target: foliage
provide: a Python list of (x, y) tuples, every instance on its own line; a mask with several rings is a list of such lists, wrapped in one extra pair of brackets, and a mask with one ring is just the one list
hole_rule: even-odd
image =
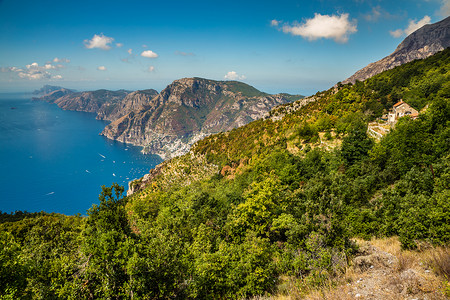
[[(281, 120), (259, 120), (228, 132), (210, 136), (198, 142), (191, 153), (167, 162), (154, 174), (148, 187), (129, 197), (122, 197), (124, 189), (116, 184), (110, 187), (102, 187), (99, 204), (89, 209), (87, 217), (39, 213), (33, 214), (18, 212), (12, 215), (2, 214), (0, 224), (0, 295), (5, 298), (66, 298), (207, 299), (244, 298), (276, 292), (280, 279), (287, 276), (311, 285), (325, 285), (327, 277), (339, 274), (345, 268), (348, 257), (355, 249), (349, 238), (398, 235), (404, 248), (415, 248), (419, 240), (447, 246), (450, 240), (450, 134), (449, 65), (450, 49), (424, 60), (416, 61), (378, 75), (363, 82), (346, 85), (315, 94), (316, 100), (297, 110), (288, 111), (289, 104), (280, 108), (279, 116), (286, 110)], [(401, 98), (422, 110), (418, 119), (402, 118), (389, 134), (376, 143), (366, 136), (367, 122), (380, 116)], [(243, 92), (255, 92), (236, 83), (230, 83)], [(336, 141), (334, 149), (330, 150), (320, 145)], [(327, 141), (320, 139), (324, 132), (328, 133)]]

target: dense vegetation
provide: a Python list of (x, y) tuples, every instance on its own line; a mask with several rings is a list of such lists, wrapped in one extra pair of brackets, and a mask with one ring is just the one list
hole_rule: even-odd
[[(0, 227), (0, 294), (5, 298), (126, 298), (145, 299), (168, 298), (243, 298), (265, 293), (284, 292), (288, 281), (300, 285), (320, 285), (328, 277), (342, 272), (355, 248), (349, 238), (398, 235), (404, 248), (415, 248), (418, 242), (447, 245), (450, 239), (450, 49), (427, 59), (413, 62), (352, 85), (344, 85), (315, 95), (317, 100), (294, 112), (289, 112), (288, 105), (275, 110), (273, 114), (286, 114), (280, 121), (260, 120), (229, 132), (211, 136), (197, 143), (191, 154), (170, 161), (145, 189), (128, 197), (122, 197), (123, 188), (117, 185), (103, 187), (99, 204), (89, 209), (87, 217), (46, 214), (2, 215)], [(418, 119), (402, 118), (391, 132), (377, 143), (366, 135), (368, 121), (374, 120), (401, 99), (422, 110)], [(196, 163), (202, 157), (204, 164)]]

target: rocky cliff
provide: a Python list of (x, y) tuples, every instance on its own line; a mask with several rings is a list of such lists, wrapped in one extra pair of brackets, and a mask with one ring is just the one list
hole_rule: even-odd
[(98, 119), (107, 119), (110, 112), (112, 112), (116, 105), (130, 93), (124, 90), (112, 91), (101, 89), (103, 90), (90, 91), (86, 92), (72, 93), (59, 98), (53, 102), (63, 109), (68, 110), (82, 111), (87, 112), (96, 113)]
[(450, 47), (450, 17), (449, 17), (437, 23), (426, 25), (417, 30), (408, 36), (396, 49), (392, 54), (376, 62), (370, 64), (342, 82), (343, 83), (355, 83), (356, 80), (362, 81), (382, 72), (411, 61), (418, 59), (423, 59), (447, 48)]
[(108, 112), (108, 114), (103, 113), (101, 116), (99, 113), (99, 118), (108, 120), (112, 121), (116, 120), (129, 113), (133, 111), (142, 109), (144, 106), (149, 105), (152, 98), (158, 95), (157, 91), (153, 89), (149, 89), (145, 90), (141, 90), (133, 92), (127, 95), (113, 107), (111, 111)]
[(122, 101), (130, 92), (125, 90), (111, 91), (102, 89), (101, 90), (82, 92), (74, 92), (68, 89), (60, 88), (60, 89), (52, 91), (38, 98), (33, 98), (57, 104), (61, 108), (65, 110), (71, 110), (95, 113), (97, 114), (97, 119), (103, 119), (112, 120), (109, 116), (112, 114), (117, 115), (116, 106), (120, 105), (125, 107), (127, 105), (122, 105)]
[(199, 78), (186, 78), (175, 81), (164, 89), (161, 93), (152, 99), (139, 110), (130, 112), (110, 124), (103, 130), (102, 135), (115, 140), (144, 147), (145, 152), (157, 154), (164, 158), (169, 158), (186, 153), (192, 144), (205, 136), (223, 131), (227, 131), (263, 117), (276, 105), (283, 104), (301, 98), (301, 96), (293, 97), (287, 94), (269, 95), (241, 82), (231, 81), (216, 81)]

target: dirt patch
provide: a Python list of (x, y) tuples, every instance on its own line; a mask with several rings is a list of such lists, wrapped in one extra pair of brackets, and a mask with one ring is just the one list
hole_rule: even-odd
[(369, 241), (355, 240), (359, 247), (359, 251), (347, 268), (345, 274), (337, 278), (331, 278), (326, 286), (315, 288), (306, 287), (310, 291), (305, 293), (305, 287), (295, 286), (291, 286), (290, 291), (273, 296), (261, 296), (254, 298), (258, 300), (281, 299), (286, 300), (299, 299), (322, 300), (322, 299), (333, 300), (365, 299), (376, 300), (439, 300), (450, 299), (450, 286), (447, 274), (450, 270), (450, 250), (446, 248), (436, 248), (429, 246), (417, 251), (402, 251), (397, 237), (392, 238), (376, 239)]
[(420, 300), (431, 299), (448, 299), (444, 294), (445, 284), (442, 277), (439, 277), (430, 267), (427, 261), (430, 251), (438, 251), (432, 248), (424, 251), (401, 251), (400, 244), (396, 238), (391, 239), (375, 240), (370, 242), (360, 241), (356, 241), (360, 247), (359, 252), (352, 262), (352, 264), (343, 279), (345, 283), (338, 284), (338, 286), (327, 290), (315, 291), (305, 299), (397, 299)]

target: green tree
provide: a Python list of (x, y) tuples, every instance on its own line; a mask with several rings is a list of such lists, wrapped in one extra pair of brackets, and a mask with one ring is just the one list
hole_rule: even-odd
[(342, 144), (341, 153), (345, 161), (347, 166), (350, 166), (366, 157), (369, 151), (373, 147), (373, 142), (367, 135), (365, 130), (358, 129), (358, 130), (353, 131), (346, 136), (343, 140)]
[(134, 236), (128, 223), (124, 206), (127, 198), (121, 198), (125, 188), (115, 183), (110, 187), (102, 186), (102, 191), (99, 197), (100, 205), (94, 205), (88, 211), (88, 216), (84, 233), (84, 243), (82, 248), (84, 253), (87, 266), (83, 274), (83, 278), (85, 287), (84, 292), (89, 297), (110, 299), (130, 296), (130, 291), (126, 290), (126, 284), (129, 278), (126, 269), (128, 258), (131, 257), (134, 250)]

